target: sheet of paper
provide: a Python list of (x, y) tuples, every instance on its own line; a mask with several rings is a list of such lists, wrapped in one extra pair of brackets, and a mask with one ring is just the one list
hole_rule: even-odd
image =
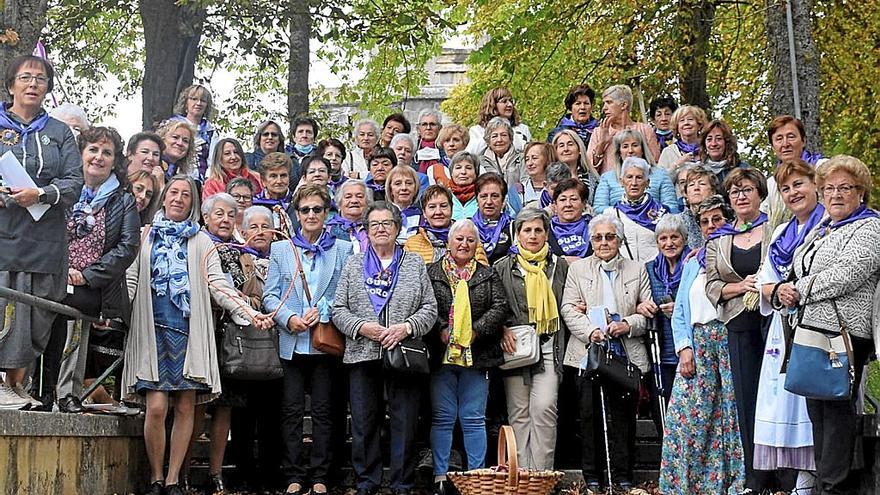
[[(30, 188), (37, 188), (37, 186), (27, 172), (15, 155), (9, 150), (0, 157), (0, 173), (7, 187)], [(30, 214), (35, 221), (39, 221), (51, 206), (38, 203), (27, 208)]]
[(591, 321), (594, 325), (598, 326), (600, 330), (604, 333), (606, 332), (607, 324), (606, 314), (606, 310), (605, 306), (596, 306), (590, 308), (589, 313), (589, 317)]

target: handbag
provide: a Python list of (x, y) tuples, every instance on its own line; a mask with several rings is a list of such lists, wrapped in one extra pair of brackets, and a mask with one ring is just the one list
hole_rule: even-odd
[(404, 374), (417, 375), (426, 375), (430, 373), (429, 360), (429, 353), (426, 344), (421, 340), (411, 337), (407, 337), (392, 348), (384, 351), (384, 362), (385, 368)]
[(587, 347), (587, 354), (581, 366), (581, 374), (591, 378), (599, 377), (619, 387), (628, 393), (638, 393), (641, 382), (641, 372), (638, 367), (631, 363), (627, 356), (620, 356), (612, 352), (609, 346), (602, 343), (592, 342)]
[(498, 367), (503, 370), (509, 370), (534, 365), (541, 359), (541, 350), (538, 336), (535, 327), (528, 325), (519, 325), (508, 328), (515, 336), (516, 348), (513, 354), (504, 352), (503, 357), (504, 362)]
[(268, 330), (261, 330), (251, 325), (239, 325), (230, 319), (226, 319), (222, 326), (223, 334), (219, 351), (220, 372), (223, 377), (243, 380), (262, 381), (277, 379), (283, 376), (283, 370), (279, 356), (278, 339), (277, 331), (274, 327)]
[[(345, 347), (345, 338), (332, 322), (320, 322), (315, 325), (311, 332), (311, 347), (326, 354), (339, 357), (343, 356)], [(311, 305), (312, 298), (296, 247), (292, 246), (293, 247), (297, 270), (302, 282), (305, 295), (310, 305)]]

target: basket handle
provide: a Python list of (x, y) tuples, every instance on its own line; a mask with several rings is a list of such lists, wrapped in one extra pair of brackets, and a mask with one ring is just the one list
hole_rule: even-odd
[(508, 425), (503, 425), (499, 431), (497, 455), (499, 466), (508, 466), (508, 478), (507, 482), (508, 488), (514, 490), (518, 487), (519, 479), (517, 452), (517, 446), (513, 428)]

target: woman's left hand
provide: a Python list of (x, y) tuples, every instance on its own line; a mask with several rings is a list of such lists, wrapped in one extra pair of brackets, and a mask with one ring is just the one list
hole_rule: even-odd
[(777, 296), (780, 302), (787, 307), (796, 307), (800, 300), (800, 295), (793, 283), (785, 283), (780, 286), (777, 292)]
[(390, 325), (382, 334), (380, 340), (382, 346), (386, 349), (391, 349), (401, 341), (408, 336), (406, 324), (404, 323)]
[(80, 271), (69, 267), (68, 280), (68, 284), (75, 286), (82, 286), (86, 285), (86, 281), (84, 277)]
[(35, 188), (19, 188), (13, 187), (11, 190), (11, 197), (20, 207), (26, 208), (36, 204), (39, 202), (39, 191)]
[(673, 313), (674, 309), (674, 302), (670, 302), (662, 304), (659, 307), (663, 314), (667, 316), (668, 318), (672, 318)]
[(652, 300), (646, 300), (641, 303), (637, 305), (636, 312), (641, 315), (647, 318), (653, 318), (656, 314), (659, 308)]
[(630, 331), (630, 326), (628, 322), (624, 321), (617, 322), (611, 322), (608, 326), (608, 331), (612, 336), (617, 337), (626, 336)]
[(257, 313), (252, 316), (252, 322), (255, 327), (262, 330), (268, 330), (274, 326), (274, 321), (272, 316), (265, 314), (261, 313)]

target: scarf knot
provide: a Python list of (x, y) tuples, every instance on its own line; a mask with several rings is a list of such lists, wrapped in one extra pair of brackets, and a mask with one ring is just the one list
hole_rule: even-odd
[(555, 296), (548, 278), (544, 272), (548, 262), (549, 247), (546, 243), (538, 252), (533, 253), (523, 248), (521, 244), (517, 242), (518, 253), (516, 257), (518, 265), (525, 273), (525, 289), (529, 323), (534, 324), (539, 335), (555, 333), (559, 328), (559, 314)]

